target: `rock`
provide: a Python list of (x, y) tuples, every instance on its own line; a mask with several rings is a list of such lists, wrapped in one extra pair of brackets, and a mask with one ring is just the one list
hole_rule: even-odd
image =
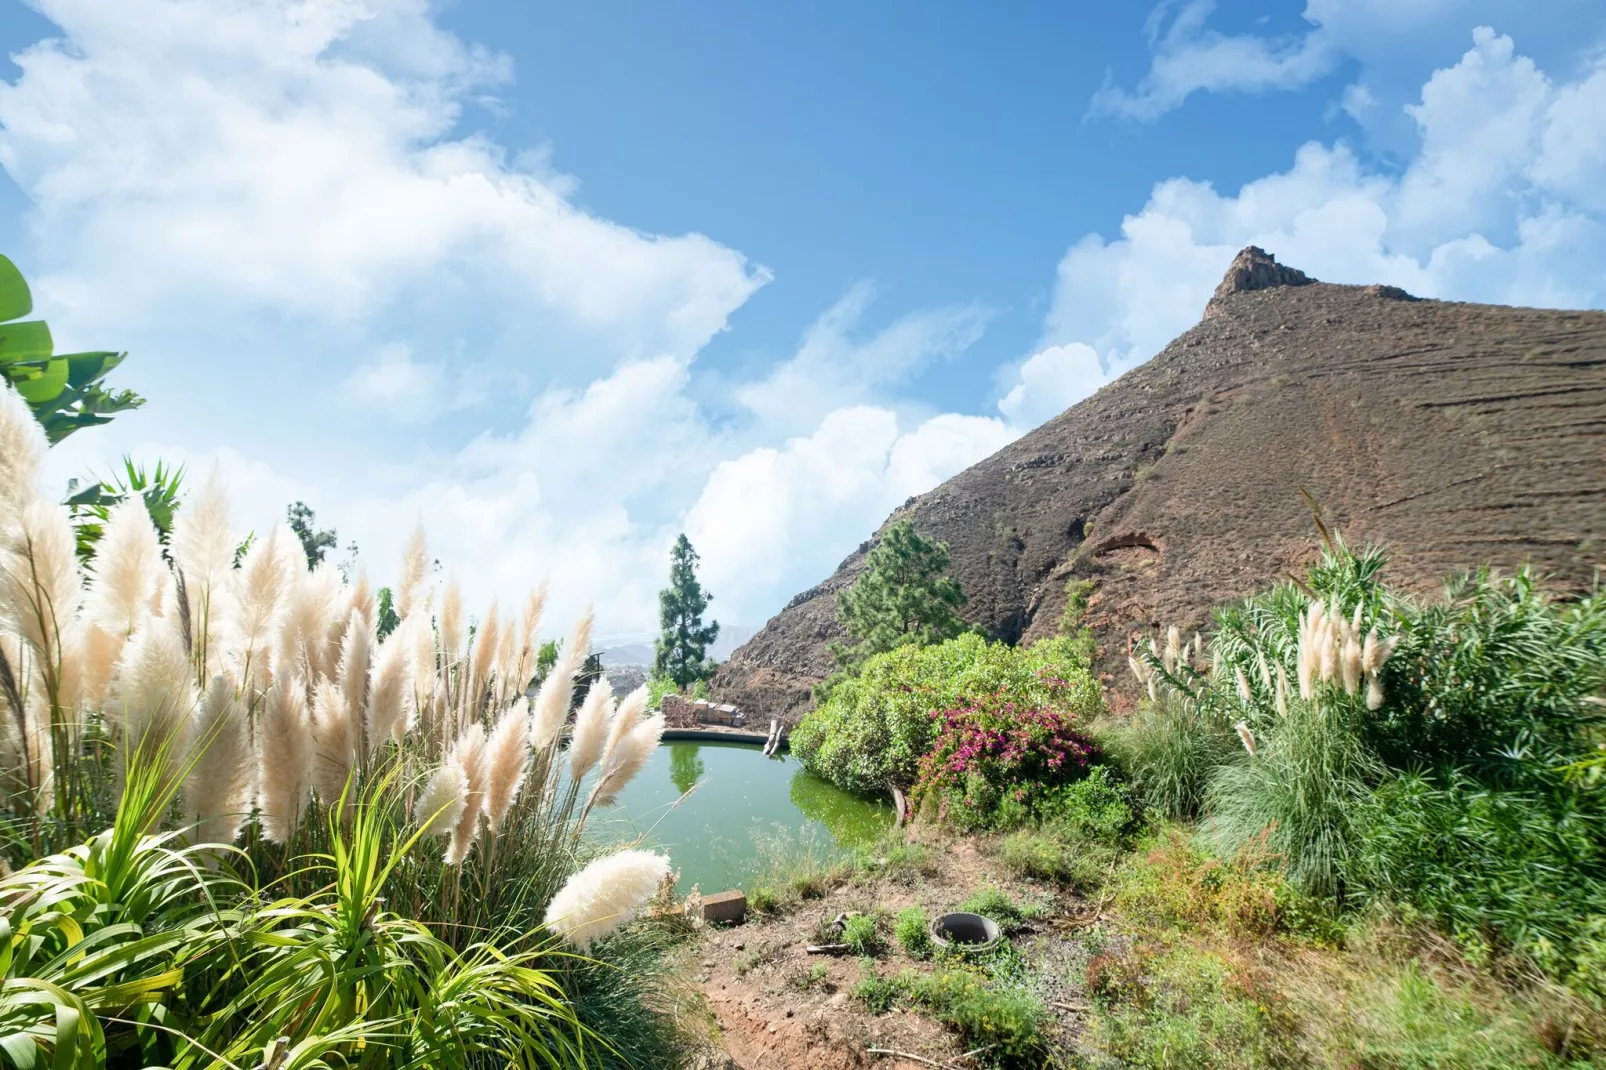
[(738, 924), (745, 920), (746, 904), (745, 893), (739, 890), (731, 890), (702, 897), (701, 915), (704, 922), (718, 922), (732, 924)]
[(712, 960), (703, 960), (700, 964), (702, 967), (711, 969), (715, 967), (716, 963)]
[(1218, 302), (1235, 294), (1284, 286), (1300, 286), (1309, 285), (1317, 281), (1298, 269), (1278, 264), (1274, 256), (1254, 245), (1240, 251), (1229, 266), (1225, 276), (1215, 291), (1204, 313), (1206, 318), (1210, 318)]

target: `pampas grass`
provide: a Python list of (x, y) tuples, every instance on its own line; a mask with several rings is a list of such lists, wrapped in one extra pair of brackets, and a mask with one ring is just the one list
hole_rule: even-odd
[(668, 857), (641, 850), (625, 850), (593, 862), (572, 876), (552, 899), (545, 914), (545, 924), (550, 930), (581, 951), (587, 951), (594, 942), (613, 932), (633, 917), (650, 900), (669, 873)]
[(6, 621), (37, 653), (38, 657), (48, 666), (59, 663), (62, 637), (81, 599), (81, 583), (70, 516), (63, 506), (37, 499), (23, 509), (10, 539), (8, 552), (0, 552), (0, 608), (5, 614)]
[(345, 690), (329, 679), (321, 679), (314, 686), (314, 700), (312, 708), (312, 734), (315, 750), (313, 768), (313, 785), (324, 806), (334, 806), (345, 792), (353, 770), (357, 747), (355, 713), (348, 704)]
[(471, 849), (478, 833), (480, 818), (484, 808), (488, 769), (486, 741), (483, 725), (476, 723), (471, 725), (458, 736), (448, 760), (459, 765), (465, 774), (467, 786), (462, 813), (455, 825), (445, 858), (447, 866), (460, 866)]
[(263, 835), (272, 842), (286, 844), (299, 824), (311, 782), (314, 747), (305, 698), (306, 686), (299, 678), (281, 674), (264, 697), (263, 710), (258, 727), (258, 799)]
[(658, 745), (664, 730), (664, 718), (662, 714), (655, 714), (643, 720), (637, 721), (612, 750), (595, 789), (595, 798), (598, 805), (611, 805), (617, 796), (645, 765)]
[(490, 829), (496, 831), (512, 808), (524, 779), (529, 757), (531, 721), (527, 702), (522, 698), (503, 714), (492, 731), (487, 746), (487, 771), (485, 791), (485, 811)]
[(166, 574), (157, 533), (142, 500), (131, 495), (111, 508), (96, 553), (88, 609), (94, 621), (109, 634), (125, 638), (152, 612)]
[(437, 769), (418, 798), (414, 812), (416, 821), (420, 824), (422, 834), (428, 836), (441, 836), (454, 832), (463, 815), (469, 791), (468, 777), (460, 762), (450, 758)]
[(422, 525), (417, 525), (408, 539), (404, 552), (401, 577), (395, 589), (394, 607), (400, 621), (404, 622), (417, 611), (428, 612), (425, 583), (429, 564), (428, 550)]
[(400, 739), (409, 719), (408, 710), (413, 700), (413, 662), (415, 655), (413, 634), (419, 619), (401, 623), (379, 647), (374, 663), (368, 700), (366, 726), (366, 744), (369, 755), (373, 755), (388, 738)]
[(8, 382), (0, 381), (0, 533), (36, 496), (35, 485), (48, 445), (45, 433), (26, 402)]
[[(601, 758), (608, 739), (610, 725), (614, 718), (614, 704), (609, 683), (604, 675), (592, 684), (577, 714), (569, 754), (572, 780), (578, 783)], [(547, 685), (553, 685), (555, 691), (560, 688), (549, 679), (538, 697), (538, 707), (547, 708)], [(566, 700), (568, 691), (567, 684), (562, 684), (562, 690)]]
[(234, 681), (221, 673), (211, 680), (202, 698), (193, 736), (189, 769), (184, 790), (186, 822), (192, 827), (192, 843), (232, 843), (248, 811), (253, 767), (250, 756), (245, 709), (236, 696)]
[(189, 656), (173, 620), (152, 617), (140, 626), (129, 639), (120, 658), (111, 703), (119, 722), (117, 736), (125, 770), (138, 752), (169, 767), (188, 745), (197, 698)]

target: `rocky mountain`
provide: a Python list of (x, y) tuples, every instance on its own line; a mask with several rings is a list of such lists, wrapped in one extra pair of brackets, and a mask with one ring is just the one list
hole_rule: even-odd
[[(1067, 580), (1091, 581), (1090, 623), (1100, 642), (1100, 666), (1113, 679), (1132, 640), (1168, 624), (1201, 625), (1212, 605), (1244, 595), (1311, 560), (1319, 544), (1303, 489), (1350, 542), (1379, 541), (1392, 550), (1394, 580), (1430, 592), (1446, 573), (1473, 565), (1533, 563), (1564, 587), (1585, 588), (1606, 559), (1606, 314), (1419, 300), (1394, 287), (1325, 285), (1251, 247), (1238, 255), (1198, 323), (1143, 366), (894, 513), (951, 547), (952, 571), (969, 597), (965, 615), (1010, 642), (1055, 634), (1065, 610)], [(832, 668), (827, 644), (838, 636), (834, 593), (853, 581), (871, 544), (867, 541), (819, 585), (801, 593), (727, 661), (714, 681), (714, 693), (756, 715), (796, 719), (808, 706), (810, 688)]]

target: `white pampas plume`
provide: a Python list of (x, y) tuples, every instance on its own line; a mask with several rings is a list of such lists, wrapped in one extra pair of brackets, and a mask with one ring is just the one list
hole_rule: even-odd
[(1368, 709), (1374, 711), (1380, 708), (1384, 701), (1384, 694), (1379, 676), (1375, 674), (1367, 674), (1366, 704)]
[(595, 793), (596, 801), (604, 806), (610, 804), (646, 764), (661, 739), (665, 724), (663, 714), (655, 714), (643, 720), (637, 721), (612, 750), (608, 758), (603, 775), (599, 778)]
[[(570, 746), (571, 777), (578, 783), (602, 757), (614, 711), (611, 688), (605, 676), (592, 683), (576, 715), (575, 726)], [(544, 685), (538, 697), (538, 724), (543, 724), (549, 713), (544, 702), (548, 688)], [(569, 693), (565, 685), (564, 694)]]
[(1261, 680), (1265, 688), (1269, 691), (1273, 689), (1273, 682), (1269, 666), (1262, 650), (1257, 649), (1256, 654), (1258, 667)]
[(0, 530), (10, 525), (9, 521), (36, 498), (36, 481), (49, 445), (44, 431), (27, 403), (8, 382), (0, 380)]
[(1170, 625), (1167, 631), (1167, 639), (1162, 661), (1167, 674), (1175, 674), (1184, 657), (1180, 631), (1175, 625)]
[(467, 789), (464, 795), (464, 808), (454, 828), (444, 861), (449, 866), (459, 865), (465, 860), (478, 833), (480, 817), (484, 809), (487, 774), (487, 753), (485, 733), (482, 724), (475, 722), (460, 734), (454, 744), (448, 760), (458, 762), (466, 777)]
[(82, 700), (93, 709), (103, 706), (126, 639), (122, 634), (108, 634), (102, 627), (92, 622), (83, 622), (79, 649), (82, 660)]
[(1234, 729), (1240, 739), (1248, 754), (1252, 757), (1256, 755), (1256, 747), (1253, 733), (1245, 721), (1239, 721), (1234, 725)]
[(423, 529), (421, 523), (414, 528), (403, 553), (402, 574), (395, 591), (394, 607), (400, 620), (404, 621), (417, 610), (427, 611), (428, 607), (425, 598), (425, 585), (429, 564), (428, 552)]
[(653, 896), (669, 873), (668, 857), (641, 850), (625, 850), (593, 862), (570, 877), (549, 904), (543, 922), (549, 930), (580, 950), (587, 950), (594, 941), (612, 932), (630, 920)]
[(351, 586), (350, 595), (350, 607), (360, 613), (367, 630), (372, 630), (377, 609), (377, 595), (367, 575), (366, 568), (358, 567), (356, 579)]
[(94, 575), (90, 584), (89, 612), (106, 633), (126, 638), (152, 611), (166, 574), (157, 533), (142, 499), (131, 495), (111, 508), (93, 562)]
[(605, 774), (612, 768), (614, 752), (629, 732), (636, 727), (647, 708), (648, 698), (646, 685), (643, 685), (619, 701), (615, 710), (604, 749), (602, 760), (603, 769)]
[(1393, 652), (1398, 641), (1397, 637), (1389, 638), (1380, 637), (1375, 630), (1367, 634), (1362, 654), (1362, 668), (1369, 675), (1376, 675)]
[(278, 635), (276, 672), (290, 672), (301, 676), (309, 686), (330, 675), (332, 664), (327, 648), (327, 638), (336, 601), (338, 577), (325, 566), (315, 570), (300, 572), (285, 608)]
[(234, 682), (225, 675), (214, 675), (203, 695), (191, 746), (191, 765), (184, 789), (186, 822), (193, 827), (192, 843), (233, 843), (248, 809), (252, 768), (247, 737), (246, 710), (236, 699)]
[(500, 642), (499, 606), (494, 599), (485, 619), (475, 631), (472, 654), (470, 660), (470, 687), (467, 700), (464, 705), (465, 711), (469, 716), (477, 715), (484, 690), (493, 667), (495, 655)]
[(232, 570), (234, 554), (239, 541), (229, 528), (229, 503), (220, 472), (215, 466), (199, 493), (186, 502), (176, 515), (170, 540), (170, 548), (175, 567), (183, 576), (189, 600), (195, 647), (210, 659), (214, 636), (219, 630), (220, 618), (229, 609), (216, 594), (221, 591)]
[(577, 671), (591, 652), (591, 636), (594, 619), (594, 610), (589, 607), (576, 625), (569, 644), (569, 655)]
[(381, 643), (375, 656), (367, 707), (367, 749), (372, 755), (385, 740), (397, 736), (397, 723), (406, 724), (408, 706), (412, 703), (413, 690), (412, 671), (415, 654), (412, 634), (421, 618), (414, 618), (409, 622), (403, 622)]
[(460, 762), (450, 758), (437, 769), (418, 798), (414, 812), (415, 819), (421, 826), (422, 834), (430, 836), (441, 836), (453, 832), (463, 816), (469, 787), (467, 776)]
[(1139, 684), (1144, 684), (1148, 682), (1149, 671), (1146, 665), (1133, 655), (1128, 655), (1127, 659), (1130, 671)]
[(1252, 704), (1253, 697), (1248, 680), (1242, 670), (1239, 668), (1236, 672), (1236, 679), (1238, 692), (1242, 700), (1246, 704)]
[(1343, 685), (1347, 694), (1354, 695), (1359, 691), (1362, 675), (1362, 648), (1352, 631), (1345, 639), (1341, 657), (1341, 672)]
[(272, 842), (286, 844), (298, 826), (310, 787), (314, 747), (305, 699), (306, 685), (299, 677), (287, 675), (279, 677), (265, 695), (258, 726), (258, 793), (263, 835)]
[(463, 598), (461, 588), (458, 581), (454, 578), (449, 580), (443, 597), (439, 623), (441, 646), (445, 663), (451, 665), (457, 662), (462, 652), (463, 634), (463, 623), (462, 616)]
[(546, 748), (556, 739), (564, 724), (572, 701), (573, 685), (573, 673), (567, 659), (560, 659), (537, 692), (533, 707), (532, 744), (537, 748)]
[(531, 723), (527, 701), (522, 698), (501, 716), (489, 737), (485, 794), (485, 810), (491, 829), (496, 831), (514, 804), (523, 781), (528, 761)]
[(142, 750), (148, 762), (159, 760), (171, 770), (187, 745), (197, 698), (190, 661), (174, 621), (163, 618), (150, 618), (138, 627), (125, 646), (115, 674), (116, 682), (110, 702), (120, 729), (124, 763), (132, 759), (135, 750)]
[(314, 787), (325, 806), (333, 807), (340, 799), (347, 786), (353, 766), (356, 749), (354, 713), (348, 706), (344, 690), (331, 681), (324, 678), (315, 684), (312, 712), (312, 731), (315, 750), (313, 769)]
[(520, 625), (518, 658), (514, 673), (519, 689), (524, 688), (533, 674), (539, 638), (539, 628), (548, 592), (548, 582), (544, 579), (528, 596)]
[(39, 659), (55, 668), (61, 661), (61, 640), (81, 601), (81, 582), (76, 555), (76, 540), (67, 508), (40, 498), (25, 505), (10, 536), (8, 552), (0, 552), (0, 618), (35, 650)]
[(367, 705), (373, 646), (372, 634), (358, 609), (354, 607), (350, 611), (342, 640), (337, 672), (337, 677), (349, 715), (354, 719), (361, 716)]
[(1280, 662), (1277, 666), (1277, 679), (1275, 704), (1279, 716), (1286, 718), (1288, 713), (1287, 703), (1288, 681), (1286, 670)]
[(514, 679), (517, 644), (517, 634), (514, 622), (510, 620), (501, 630), (501, 637), (494, 666), (496, 707), (500, 709), (525, 688), (527, 678)]

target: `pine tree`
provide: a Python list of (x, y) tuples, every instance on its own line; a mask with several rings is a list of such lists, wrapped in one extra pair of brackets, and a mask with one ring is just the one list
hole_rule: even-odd
[(335, 529), (317, 530), (314, 511), (303, 502), (297, 501), (287, 508), (288, 524), (300, 540), (310, 565), (315, 567), (323, 562), (327, 552), (339, 545)]
[(670, 585), (660, 593), (661, 636), (655, 644), (654, 675), (673, 682), (681, 690), (712, 675), (714, 663), (706, 654), (707, 648), (718, 637), (718, 622), (703, 624), (703, 614), (712, 598), (703, 590), (696, 576), (696, 566), (699, 558), (685, 534), (681, 534), (674, 546), (671, 556)]
[(907, 519), (892, 524), (867, 556), (865, 569), (853, 585), (837, 594), (837, 617), (855, 643), (833, 644), (832, 649), (842, 670), (854, 673), (867, 658), (908, 643), (930, 645), (956, 637), (968, 628), (956, 611), (967, 602), (958, 582), (942, 575), (950, 565), (947, 544), (922, 538)]

